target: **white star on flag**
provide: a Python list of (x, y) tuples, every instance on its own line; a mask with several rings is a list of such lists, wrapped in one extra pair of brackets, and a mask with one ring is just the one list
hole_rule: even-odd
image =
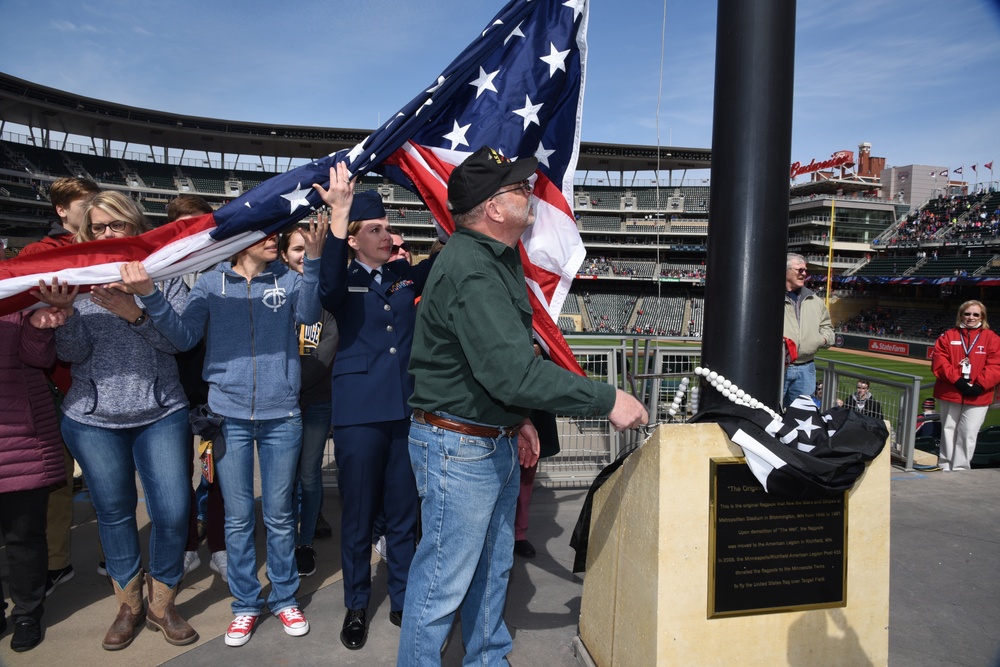
[(504, 41), (504, 46), (515, 36), (523, 38), (525, 37), (524, 33), (520, 29), (523, 22), (522, 22), (517, 25), (511, 33), (506, 37)]
[(524, 118), (524, 124), (523, 129), (526, 130), (533, 121), (536, 125), (540, 125), (540, 121), (538, 116), (538, 112), (544, 105), (544, 103), (540, 103), (536, 105), (531, 102), (530, 97), (526, 95), (526, 102), (524, 108), (513, 110), (514, 113)]
[(585, 8), (586, 0), (569, 0), (563, 3), (564, 6), (574, 9), (574, 22), (579, 18), (580, 14), (582, 14)]
[(539, 59), (549, 65), (549, 74), (550, 78), (554, 75), (557, 70), (567, 71), (564, 64), (565, 59), (571, 50), (559, 51), (556, 49), (555, 45), (550, 42), (550, 55), (540, 57)]
[(795, 419), (798, 425), (795, 430), (802, 432), (807, 437), (811, 437), (812, 431), (821, 428), (813, 424), (811, 416), (805, 420)]
[(290, 202), (290, 213), (295, 211), (300, 206), (310, 207), (311, 205), (306, 196), (308, 193), (313, 192), (311, 188), (302, 189), (301, 183), (298, 183), (295, 190), (286, 194), (279, 195)]
[(491, 73), (486, 73), (483, 67), (479, 67), (479, 77), (468, 84), (477, 87), (476, 99), (486, 90), (489, 90), (495, 93), (498, 92), (493, 83), (493, 79), (499, 74), (499, 69)]
[(540, 141), (539, 146), (534, 155), (535, 158), (538, 159), (539, 163), (543, 164), (547, 167), (550, 167), (548, 160), (549, 156), (553, 155), (557, 151), (553, 150), (546, 150)]
[(444, 135), (443, 138), (451, 142), (451, 150), (455, 150), (460, 145), (464, 145), (468, 146), (469, 144), (465, 136), (471, 125), (471, 123), (464, 126), (459, 126), (457, 121), (454, 121), (454, 127), (452, 131)]
[[(439, 76), (437, 80), (435, 85), (425, 91), (427, 93), (433, 94), (435, 92), (441, 87), (446, 80), (444, 76)], [(399, 116), (404, 114), (400, 113)]]

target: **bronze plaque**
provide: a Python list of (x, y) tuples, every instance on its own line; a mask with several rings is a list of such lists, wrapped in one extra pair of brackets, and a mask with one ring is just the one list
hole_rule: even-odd
[(710, 563), (709, 580), (709, 618), (841, 606), (846, 605), (847, 539), (847, 494), (809, 499), (785, 499), (769, 496), (741, 458), (720, 458), (711, 461)]

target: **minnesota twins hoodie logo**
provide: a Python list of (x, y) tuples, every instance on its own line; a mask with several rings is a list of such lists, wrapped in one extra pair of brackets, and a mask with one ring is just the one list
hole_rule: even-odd
[(275, 287), (266, 289), (263, 294), (262, 299), (262, 303), (266, 306), (272, 309), (273, 312), (277, 312), (284, 304), (286, 300), (286, 290), (276, 285)]

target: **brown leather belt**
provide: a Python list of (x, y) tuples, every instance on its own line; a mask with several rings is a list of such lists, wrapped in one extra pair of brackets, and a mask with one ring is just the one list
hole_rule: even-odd
[(417, 423), (432, 425), (447, 430), (477, 437), (493, 438), (504, 437), (515, 437), (518, 433), (521, 425), (499, 428), (482, 426), (455, 421), (441, 416), (418, 409), (413, 409), (413, 418)]

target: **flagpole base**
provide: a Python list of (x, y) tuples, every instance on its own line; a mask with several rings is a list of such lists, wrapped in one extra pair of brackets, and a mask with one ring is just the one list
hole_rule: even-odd
[[(888, 665), (890, 448), (886, 446), (845, 497), (843, 603), (790, 610), (759, 610), (721, 616), (712, 612), (717, 579), (713, 503), (715, 466), (742, 458), (742, 450), (731, 442), (718, 424), (671, 424), (659, 426), (648, 442), (630, 457), (595, 494), (579, 627), (580, 655), (598, 667), (649, 665), (751, 665), (808, 664), (813, 666), (855, 664)], [(759, 523), (746, 523), (746, 529), (762, 527)]]

